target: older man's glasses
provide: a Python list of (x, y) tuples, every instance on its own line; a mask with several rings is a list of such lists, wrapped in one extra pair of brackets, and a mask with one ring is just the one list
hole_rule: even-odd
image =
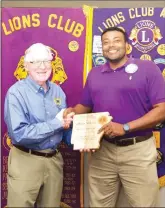
[(39, 67), (43, 64), (45, 65), (43, 66), (50, 67), (51, 65), (51, 61), (37, 61), (33, 62), (29, 62), (35, 67)]

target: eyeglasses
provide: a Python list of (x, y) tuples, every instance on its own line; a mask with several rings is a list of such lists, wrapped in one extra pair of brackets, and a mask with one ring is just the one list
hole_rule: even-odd
[(40, 67), (42, 63), (47, 67), (51, 66), (51, 61), (38, 61), (34, 62), (29, 62), (32, 64), (33, 64), (34, 67)]

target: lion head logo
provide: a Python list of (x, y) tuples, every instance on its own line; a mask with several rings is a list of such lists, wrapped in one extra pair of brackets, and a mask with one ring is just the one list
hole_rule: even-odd
[(3, 137), (3, 145), (5, 148), (5, 149), (9, 151), (12, 146), (13, 146), (10, 138), (8, 134), (9, 133), (5, 133)]
[(137, 42), (137, 40), (138, 42), (137, 37), (138, 30), (135, 26), (131, 31), (129, 38), (131, 41), (132, 39), (132, 45), (135, 45)]
[(161, 34), (160, 29), (156, 26), (154, 30), (153, 31), (154, 39), (153, 37), (154, 40), (154, 42), (157, 46), (159, 42), (157, 42), (163, 38), (163, 36)]
[[(54, 57), (52, 61), (52, 76), (51, 81), (59, 85), (60, 84), (64, 83), (67, 79), (67, 76), (65, 72), (63, 64), (61, 59), (58, 55), (57, 51), (50, 47), (51, 51), (52, 50)], [(24, 57), (23, 55), (20, 59), (16, 69), (14, 73), (14, 77), (15, 76), (17, 80), (19, 80), (23, 79), (27, 77), (27, 72), (24, 66)]]

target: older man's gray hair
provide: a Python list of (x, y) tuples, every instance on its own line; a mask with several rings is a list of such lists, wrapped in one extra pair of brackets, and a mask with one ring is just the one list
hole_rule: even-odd
[(28, 62), (43, 61), (51, 61), (53, 58), (53, 52), (52, 54), (51, 49), (47, 46), (41, 43), (36, 43), (32, 45), (25, 51), (24, 62)]

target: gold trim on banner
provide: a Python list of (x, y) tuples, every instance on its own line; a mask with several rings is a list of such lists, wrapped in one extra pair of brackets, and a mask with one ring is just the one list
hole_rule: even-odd
[[(93, 15), (93, 8), (89, 6), (85, 5), (83, 5), (83, 12), (86, 18), (86, 34), (85, 45), (84, 62), (83, 79), (83, 87), (85, 84), (88, 73), (92, 68), (92, 33)], [(83, 207), (84, 207), (84, 153), (81, 153), (81, 175), (80, 196), (80, 206)]]
[(165, 175), (159, 178), (159, 183), (160, 187), (164, 187), (165, 185)]
[(85, 46), (84, 63), (84, 67), (83, 80), (83, 84), (85, 84), (88, 72), (92, 69), (92, 33), (93, 17), (93, 8), (89, 6), (85, 5), (83, 5), (83, 10), (84, 14), (86, 17), (86, 35)]

